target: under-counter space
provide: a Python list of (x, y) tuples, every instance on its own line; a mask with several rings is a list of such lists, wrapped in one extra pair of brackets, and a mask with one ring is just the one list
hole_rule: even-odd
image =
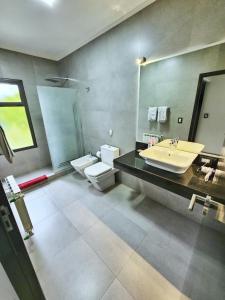
[(150, 182), (165, 189), (180, 195), (184, 197), (191, 198), (192, 194), (197, 194), (203, 196), (209, 195), (213, 197), (213, 199), (225, 205), (225, 180), (221, 179), (218, 183), (206, 182), (204, 180), (204, 176), (197, 172), (198, 165), (193, 164), (184, 174), (180, 175), (176, 174), (156, 168), (146, 164), (143, 158), (141, 158), (136, 150), (134, 150), (114, 160), (114, 167), (139, 178), (146, 181)]

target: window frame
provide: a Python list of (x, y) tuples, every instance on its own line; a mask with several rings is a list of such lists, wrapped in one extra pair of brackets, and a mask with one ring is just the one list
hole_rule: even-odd
[(0, 102), (0, 108), (3, 107), (24, 107), (26, 114), (27, 119), (31, 135), (33, 143), (33, 145), (13, 150), (15, 152), (17, 152), (35, 148), (37, 148), (38, 145), (37, 144), (34, 130), (32, 122), (30, 113), (24, 88), (23, 81), (18, 79), (0, 78), (0, 83), (5, 83), (9, 84), (16, 85), (18, 86), (21, 102)]

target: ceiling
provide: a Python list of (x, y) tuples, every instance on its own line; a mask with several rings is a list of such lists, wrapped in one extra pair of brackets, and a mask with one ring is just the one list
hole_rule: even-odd
[(59, 60), (124, 20), (156, 0), (57, 0), (0, 0), (0, 48), (7, 49), (54, 60)]

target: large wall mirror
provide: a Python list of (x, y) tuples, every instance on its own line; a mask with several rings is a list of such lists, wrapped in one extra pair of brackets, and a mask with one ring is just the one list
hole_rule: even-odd
[[(215, 46), (154, 62), (141, 67), (140, 75), (139, 106), (137, 128), (137, 141), (145, 141), (145, 133), (171, 138), (178, 137), (183, 140), (195, 141), (205, 145), (204, 152), (216, 154), (221, 154), (225, 136), (225, 43)], [(159, 119), (159, 113), (160, 109), (164, 109), (165, 118)], [(149, 116), (149, 110), (153, 114), (153, 117)], [(158, 116), (154, 116), (156, 108)]]
[(194, 141), (205, 144), (205, 151), (211, 153), (220, 154), (225, 140), (225, 70), (221, 70), (219, 71), (200, 74), (199, 79), (195, 103), (193, 111), (192, 118), (189, 135), (189, 140)]

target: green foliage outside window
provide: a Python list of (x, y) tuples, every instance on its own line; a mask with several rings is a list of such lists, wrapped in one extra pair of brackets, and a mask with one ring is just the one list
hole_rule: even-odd
[(21, 99), (21, 95), (20, 91), (22, 82), (19, 80), (19, 84), (15, 84), (3, 82), (2, 83), (0, 79), (0, 124), (4, 130), (7, 138), (10, 145), (13, 150), (17, 150), (25, 148), (29, 148), (34, 146), (34, 138), (31, 131), (31, 120), (29, 123), (28, 115), (29, 111), (26, 108), (26, 103), (25, 99)]

